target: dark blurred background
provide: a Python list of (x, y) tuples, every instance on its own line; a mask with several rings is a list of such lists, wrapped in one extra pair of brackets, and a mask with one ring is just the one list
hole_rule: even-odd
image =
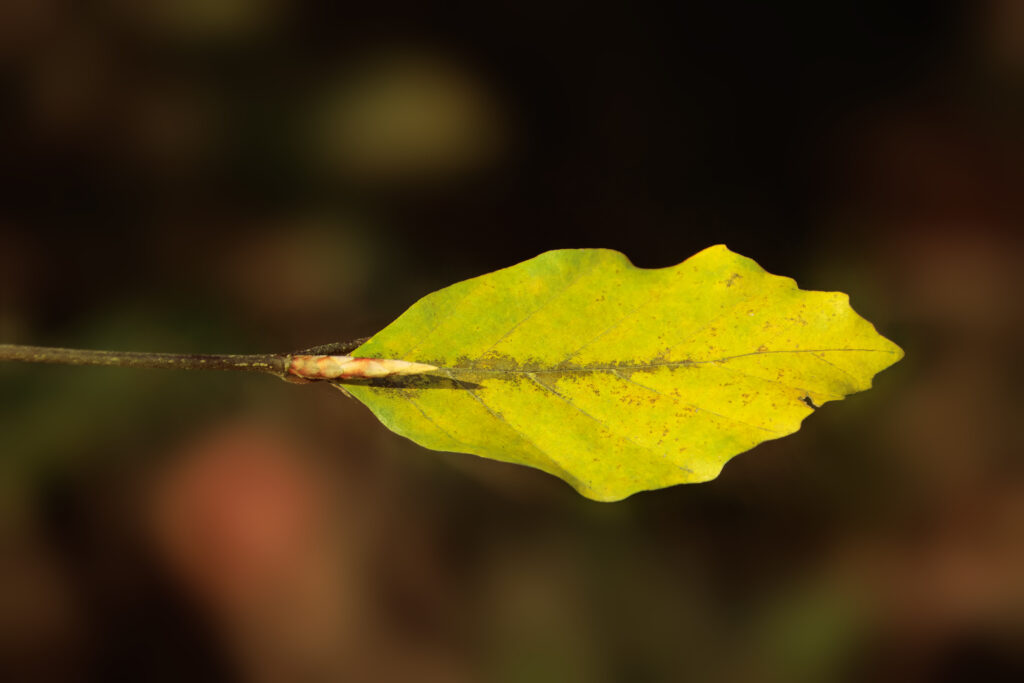
[(561, 247), (610, 247), (648, 268), (672, 265), (719, 242), (810, 288), (848, 291), (856, 309), (908, 352), (869, 392), (826, 407), (794, 435), (738, 457), (715, 482), (646, 493), (616, 504), (590, 503), (547, 474), (467, 456), (428, 452), (384, 430), (363, 407), (326, 386), (293, 387), (262, 376), (0, 365), (0, 679), (7, 681), (788, 681), (1024, 681), (1024, 477), (1021, 384), (1024, 187), (1024, 3), (1014, 0), (788, 3), (706, 1), (600, 9), (593, 4), (353, 3), (271, 0), (1, 0), (0, 5), (0, 342), (187, 352), (281, 351), (373, 334), (428, 291)]

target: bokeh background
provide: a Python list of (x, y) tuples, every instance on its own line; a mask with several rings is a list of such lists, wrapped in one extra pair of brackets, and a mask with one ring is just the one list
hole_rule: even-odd
[(372, 334), (429, 291), (561, 247), (615, 247), (643, 267), (671, 266), (709, 244), (723, 243), (809, 288), (847, 291), (855, 308), (908, 352), (869, 392), (823, 408), (797, 434), (737, 457), (715, 482), (644, 493), (617, 504), (590, 503), (547, 475), (473, 457), (425, 451), (383, 429), (362, 406), (324, 385), (291, 386), (266, 377), (93, 368), (0, 366), (0, 679), (7, 681), (753, 681), (1024, 681), (1024, 475), (1022, 413), (1024, 162), (1024, 4), (1015, 0), (789, 3), (703, 1), (599, 8), (593, 3), (349, 3), (273, 0), (3, 0), (0, 4), (0, 342), (187, 352), (282, 351)]

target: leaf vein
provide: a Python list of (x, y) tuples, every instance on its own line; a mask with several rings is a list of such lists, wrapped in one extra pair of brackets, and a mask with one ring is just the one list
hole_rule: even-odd
[[(415, 344), (402, 354), (402, 359), (408, 360), (414, 350), (415, 350), (428, 340), (448, 321), (454, 319), (457, 312), (473, 294), (475, 294), (480, 290), (471, 289), (465, 293), (445, 315), (438, 316), (438, 320), (434, 324), (429, 331), (424, 334), (419, 336)], [(488, 283), (488, 287), (490, 291), (494, 292), (494, 286)]]
[(584, 410), (577, 405), (570, 399), (539, 380), (532, 374), (526, 375), (536, 384), (560, 399), (585, 416), (602, 425), (611, 433), (620, 438), (633, 444), (642, 450), (651, 452), (651, 448), (643, 445), (628, 436), (612, 430), (611, 426), (605, 421), (600, 419)]
[(690, 343), (695, 339), (706, 332), (712, 325), (721, 320), (732, 315), (741, 306), (750, 302), (763, 292), (758, 289), (754, 289), (753, 293), (736, 301), (734, 304), (723, 310), (716, 316), (707, 322), (700, 328), (682, 341), (671, 346), (670, 351)]
[[(610, 332), (616, 329), (643, 309), (654, 303), (661, 301), (671, 291), (676, 282), (671, 285), (666, 286), (660, 290), (657, 296), (650, 297), (624, 315), (617, 321), (607, 327), (561, 360), (559, 364), (563, 364), (568, 362), (575, 357), (585, 348), (589, 346)], [(683, 280), (690, 274), (680, 269), (677, 280)]]
[[(465, 391), (476, 401), (495, 419), (504, 424), (542, 457), (546, 459), (552, 469), (556, 470), (563, 479), (571, 483), (581, 483), (580, 479), (571, 473), (551, 457), (548, 452), (530, 439), (526, 437), (524, 433), (509, 422), (501, 412), (495, 410), (489, 405), (471, 388), (466, 388)], [(443, 369), (450, 379), (455, 380), (450, 371)]]
[(430, 417), (414, 399), (404, 394), (400, 394), (406, 400), (415, 408), (416, 408), (425, 419), (434, 426), (442, 433), (457, 443), (461, 444), (464, 446), (471, 446), (468, 443), (452, 434), (442, 427), (437, 421)]
[(546, 308), (553, 302), (570, 290), (583, 276), (587, 272), (581, 268), (564, 286), (550, 296), (539, 306), (526, 316), (517, 322), (505, 333), (497, 340), (478, 355), (482, 357), (507, 338), (524, 323)]
[(812, 354), (813, 357), (839, 371), (848, 377), (853, 381), (853, 386), (857, 386), (860, 382), (854, 375), (845, 369), (831, 362), (817, 354)]
[[(776, 380), (770, 379), (723, 364), (716, 366), (716, 367), (723, 370), (761, 381), (779, 385), (783, 387), (801, 392), (809, 392), (810, 390), (805, 387), (797, 386)], [(817, 394), (822, 392), (813, 392)]]
[(601, 366), (557, 367), (493, 368), (481, 367), (471, 362), (462, 365), (446, 368), (447, 372), (470, 374), (504, 375), (509, 374), (578, 374), (594, 372), (611, 372), (617, 370), (642, 370), (661, 367), (677, 368), (713, 364), (724, 364), (731, 360), (752, 356), (771, 354), (853, 352), (894, 354), (894, 351), (882, 349), (843, 348), (839, 349), (805, 349), (758, 351), (705, 360), (653, 361), (649, 363), (611, 365)]
[(612, 374), (627, 382), (652, 392), (658, 395), (681, 404), (686, 405), (706, 413), (738, 424), (768, 432), (772, 434), (781, 435), (782, 432), (744, 421), (737, 418), (722, 414), (708, 409), (699, 404), (688, 402), (673, 396), (668, 395), (654, 388), (635, 381), (631, 378), (623, 375), (617, 371), (612, 371)]

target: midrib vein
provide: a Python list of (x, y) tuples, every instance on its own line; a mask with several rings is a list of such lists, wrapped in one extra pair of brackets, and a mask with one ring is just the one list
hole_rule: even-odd
[(773, 354), (810, 354), (850, 352), (895, 354), (895, 351), (885, 349), (840, 348), (836, 349), (806, 349), (759, 351), (705, 360), (657, 361), (646, 363), (562, 367), (556, 366), (531, 366), (512, 368), (502, 368), (484, 367), (472, 361), (461, 365), (445, 366), (441, 363), (433, 363), (445, 368), (445, 374), (454, 375), (467, 375), (471, 374), (500, 376), (506, 375), (553, 374), (572, 374), (609, 373), (626, 370), (643, 370), (663, 367), (674, 368), (688, 367), (724, 363), (740, 358)]

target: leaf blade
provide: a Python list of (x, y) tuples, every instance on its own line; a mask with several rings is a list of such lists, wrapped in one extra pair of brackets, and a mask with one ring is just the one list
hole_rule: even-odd
[(502, 270), (458, 283), (427, 296), (353, 353), (436, 365), (449, 382), (443, 386), (412, 383), (401, 387), (346, 384), (348, 391), (369, 407), (388, 428), (428, 448), (465, 452), (542, 469), (569, 482), (583, 495), (598, 500), (618, 500), (641, 490), (713, 479), (730, 458), (762, 442), (798, 431), (801, 421), (819, 405), (871, 387), (871, 377), (903, 356), (902, 351), (850, 308), (845, 293), (800, 291), (792, 279), (766, 273), (757, 263), (716, 244), (671, 268), (637, 269), (619, 252), (601, 249), (557, 250)]

